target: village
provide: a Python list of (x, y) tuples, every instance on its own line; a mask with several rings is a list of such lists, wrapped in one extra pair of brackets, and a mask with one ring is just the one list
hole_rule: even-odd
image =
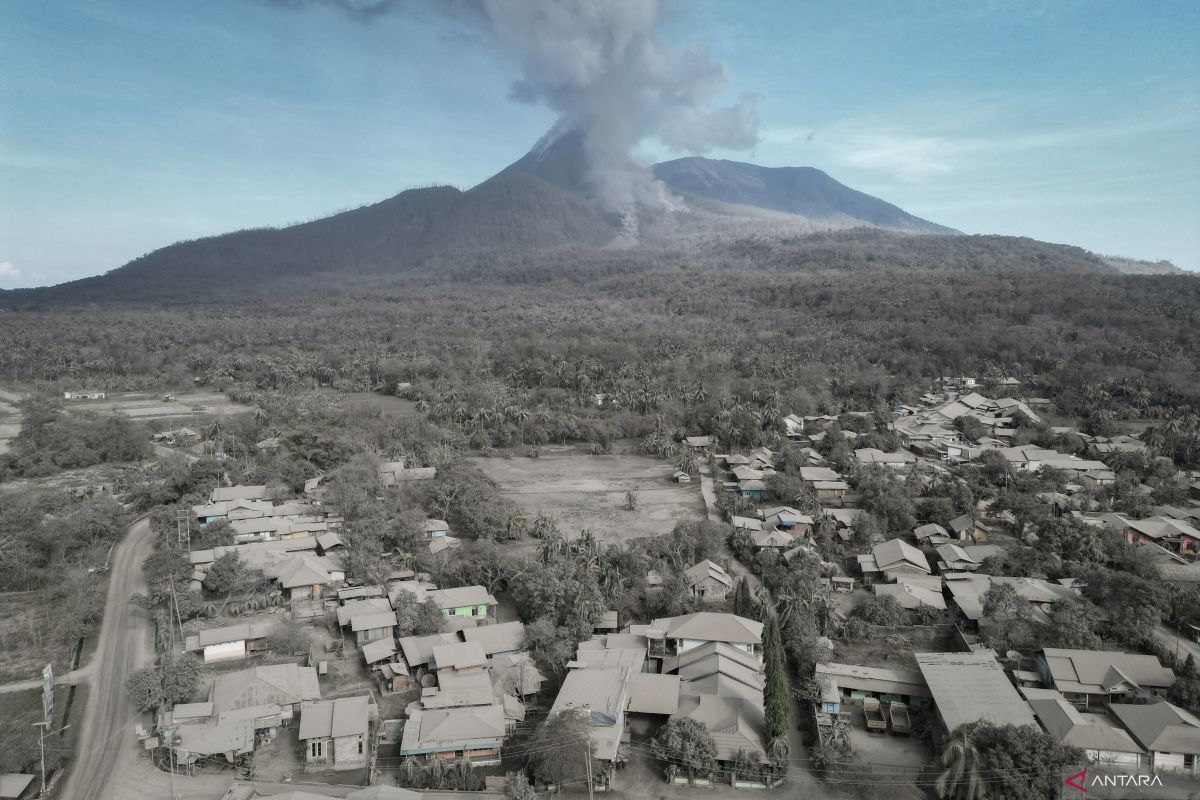
[[(937, 759), (973, 726), (1028, 726), (1098, 768), (1189, 784), (1200, 774), (1200, 630), (1191, 605), (1164, 613), (1139, 640), (1105, 647), (1093, 629), (1137, 598), (1095, 583), (1099, 560), (1136, 559), (1139, 571), (1191, 598), (1200, 580), (1200, 473), (1181, 473), (1136, 435), (1095, 436), (1044, 421), (1050, 400), (1020, 397), (1017, 380), (988, 381), (1007, 396), (990, 398), (973, 378), (946, 378), (916, 403), (880, 412), (781, 416), (775, 445), (740, 448), (718, 434), (682, 434), (674, 442), (647, 441), (626, 455), (599, 455), (568, 446), (533, 454), (475, 459), (526, 512), (508, 558), (445, 519), (461, 517), (457, 494), (439, 491), (439, 467), (413, 459), (370, 461), (352, 511), (343, 474), (314, 474), (294, 486), (233, 483), (222, 473), (201, 502), (151, 514), (171, 592), (151, 598), (159, 665), (131, 676), (128, 689), (143, 715), (126, 734), (146, 762), (175, 779), (227, 780), (230, 800), (257, 797), (255, 784), (304, 786), (289, 797), (412, 798), (423, 791), (522, 794), (549, 789), (637, 794), (639, 787), (775, 792), (818, 775), (857, 772), (920, 782), (937, 773)], [(157, 456), (183, 464), (232, 462), (213, 426), (153, 431)], [(405, 546), (362, 554), (347, 513), (407, 507)], [(608, 570), (626, 570), (616, 585), (555, 608), (545, 581), (576, 569), (594, 586)], [(559, 514), (586, 507), (596, 530), (563, 530), (541, 510), (561, 494)], [(4, 776), (5, 797), (28, 797), (35, 776)], [(275, 436), (255, 443), (249, 460), (275, 457), (288, 444)], [(1111, 503), (1118, 481), (1137, 498), (1124, 513)], [(525, 559), (545, 570), (521, 575)], [(1130, 484), (1131, 468), (1149, 481)]]

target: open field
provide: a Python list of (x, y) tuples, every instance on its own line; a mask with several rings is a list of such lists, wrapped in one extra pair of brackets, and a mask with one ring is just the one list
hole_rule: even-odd
[(40, 678), (42, 668), (48, 663), (54, 663), (56, 675), (66, 674), (70, 669), (71, 645), (53, 640), (49, 634), (47, 618), (49, 611), (37, 591), (0, 593), (0, 684)]
[(205, 390), (198, 390), (193, 392), (176, 393), (174, 401), (162, 401), (162, 395), (155, 393), (109, 393), (105, 400), (93, 401), (64, 401), (66, 410), (87, 411), (98, 413), (118, 412), (134, 419), (155, 419), (168, 420), (179, 425), (198, 424), (202, 419), (249, 412), (249, 406), (231, 401), (222, 393)]
[[(678, 485), (671, 480), (673, 468), (670, 463), (647, 456), (633, 455), (592, 456), (574, 448), (546, 448), (539, 458), (477, 458), (474, 462), (486, 475), (500, 484), (503, 494), (531, 514), (543, 512), (556, 518), (564, 535), (572, 539), (585, 529), (590, 530), (600, 541), (617, 542), (667, 533), (681, 519), (703, 520), (705, 511), (698, 484)], [(625, 510), (626, 494), (630, 489), (637, 493), (639, 509), (634, 512)]]
[(15, 437), (19, 432), (21, 424), (21, 414), (14, 404), (22, 398), (19, 393), (0, 389), (0, 454), (7, 452), (9, 448), (9, 440)]

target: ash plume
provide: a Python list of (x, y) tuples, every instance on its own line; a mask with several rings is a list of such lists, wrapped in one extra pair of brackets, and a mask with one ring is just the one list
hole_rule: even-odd
[(716, 147), (747, 150), (758, 142), (757, 97), (744, 93), (734, 105), (713, 108), (712, 101), (729, 87), (728, 70), (697, 46), (675, 47), (660, 34), (664, 8), (658, 0), (267, 0), (282, 7), (329, 6), (367, 23), (396, 12), (424, 19), (440, 18), (481, 31), (518, 61), (523, 75), (511, 87), (510, 96), (514, 101), (544, 105), (559, 115), (558, 131), (580, 130), (593, 194), (607, 211), (627, 212), (636, 207), (661, 208), (670, 204), (665, 186), (631, 159), (631, 150), (641, 141), (655, 137), (672, 151), (702, 154)]

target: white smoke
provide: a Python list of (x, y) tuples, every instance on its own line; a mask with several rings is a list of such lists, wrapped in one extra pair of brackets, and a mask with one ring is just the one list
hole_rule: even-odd
[(669, 203), (666, 189), (629, 156), (633, 148), (645, 139), (656, 138), (672, 151), (702, 154), (714, 148), (747, 149), (757, 144), (759, 123), (755, 95), (743, 94), (734, 106), (712, 108), (712, 102), (730, 86), (726, 68), (697, 47), (674, 48), (661, 34), (662, 6), (657, 0), (348, 0), (273, 0), (277, 5), (294, 6), (321, 4), (336, 7), (366, 22), (397, 10), (425, 17), (432, 14), (485, 31), (520, 62), (522, 76), (511, 88), (510, 96), (516, 101), (542, 104), (558, 113), (563, 126), (581, 130), (593, 191), (606, 210), (627, 211), (632, 207), (662, 208)]

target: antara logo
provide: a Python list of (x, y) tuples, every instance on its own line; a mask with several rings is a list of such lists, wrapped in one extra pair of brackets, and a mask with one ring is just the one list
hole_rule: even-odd
[(1093, 775), (1090, 782), (1087, 778), (1087, 768), (1064, 778), (1065, 784), (1083, 793), (1089, 793), (1088, 786), (1096, 787), (1121, 788), (1144, 788), (1159, 787), (1163, 785), (1161, 779), (1158, 775), (1127, 775), (1123, 774), (1113, 775)]

